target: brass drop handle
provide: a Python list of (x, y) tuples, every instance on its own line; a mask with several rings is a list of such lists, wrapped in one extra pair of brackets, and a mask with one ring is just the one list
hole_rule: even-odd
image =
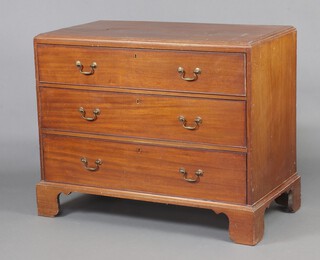
[(84, 108), (82, 107), (80, 107), (79, 110), (80, 113), (82, 118), (88, 121), (95, 121), (98, 117), (96, 116), (100, 115), (100, 110), (97, 108), (93, 110), (93, 113), (94, 117), (86, 117), (86, 112)]
[(201, 116), (200, 118), (199, 116), (194, 119), (194, 124), (195, 122), (194, 126), (187, 126), (187, 121), (185, 117), (181, 115), (178, 118), (178, 119), (182, 124), (183, 128), (187, 129), (188, 130), (196, 130), (202, 122)]
[(99, 167), (102, 163), (101, 159), (98, 159), (95, 161), (96, 167), (88, 167), (88, 162), (86, 157), (82, 157), (81, 159), (81, 163), (82, 162), (85, 169), (89, 171), (98, 171), (99, 169)]
[(91, 66), (90, 64), (91, 71), (83, 71), (84, 66), (82, 64), (80, 61), (76, 61), (76, 66), (79, 70), (81, 74), (88, 76), (94, 74), (96, 67), (97, 69), (97, 64), (96, 62), (92, 62)]
[(189, 178), (187, 178), (187, 172), (184, 168), (180, 168), (179, 171), (183, 176), (184, 180), (188, 182), (193, 183), (200, 181), (200, 177), (204, 175), (204, 174), (203, 170), (199, 169), (195, 172), (196, 179), (195, 177), (195, 179)]
[(198, 75), (201, 74), (201, 69), (199, 68), (195, 68), (193, 72), (194, 76), (193, 78), (185, 77), (185, 71), (183, 67), (178, 67), (178, 73), (179, 73), (181, 78), (186, 81), (194, 81), (198, 79)]

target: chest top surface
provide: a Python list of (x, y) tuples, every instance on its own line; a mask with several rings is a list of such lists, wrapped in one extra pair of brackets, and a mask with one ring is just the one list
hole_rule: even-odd
[(56, 44), (77, 45), (129, 47), (172, 49), (194, 49), (209, 50), (214, 47), (227, 48), (249, 48), (256, 43), (277, 35), (282, 34), (295, 29), (291, 26), (255, 25), (238, 25), (216, 24), (192, 23), (161, 22), (123, 21), (111, 21), (103, 20), (62, 29), (38, 35), (34, 40), (38, 43), (49, 43)]

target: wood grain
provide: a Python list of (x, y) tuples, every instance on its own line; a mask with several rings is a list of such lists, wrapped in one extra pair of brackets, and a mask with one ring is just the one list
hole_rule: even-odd
[[(85, 185), (107, 188), (131, 190), (176, 196), (231, 202), (245, 204), (246, 200), (246, 154), (232, 153), (212, 151), (199, 151), (192, 149), (182, 149), (157, 146), (137, 145), (80, 138), (62, 137), (55, 135), (43, 137), (45, 178), (46, 181)], [(182, 166), (188, 173), (188, 178), (195, 178), (194, 172), (199, 169), (203, 170), (204, 174), (197, 183), (186, 182), (179, 170)], [(87, 157), (90, 167), (95, 167), (94, 161), (100, 158), (103, 162), (98, 171), (92, 172), (86, 170), (80, 160), (83, 157)]]
[(254, 203), (266, 194), (276, 186), (280, 184), (292, 175), (296, 173), (296, 32), (291, 32), (272, 41), (267, 41), (253, 47), (251, 51), (251, 60), (248, 69), (251, 75), (251, 85), (249, 93), (248, 120), (248, 194), (249, 204)]
[[(288, 192), (290, 190), (295, 190), (299, 194), (297, 188), (300, 187), (300, 177), (295, 175), (290, 177), (286, 181), (264, 197), (254, 205), (241, 205), (230, 203), (225, 203), (221, 202), (180, 197), (141, 192), (137, 192), (124, 190), (117, 190), (101, 188), (71, 184), (57, 183), (42, 181), (37, 184), (37, 190), (38, 202), (40, 198), (41, 203), (38, 203), (39, 215), (52, 217), (58, 214), (60, 209), (58, 197), (60, 193), (69, 194), (72, 192), (76, 192), (121, 198), (161, 203), (210, 209), (218, 214), (222, 213), (228, 216), (229, 222), (229, 229), (230, 239), (237, 243), (249, 245), (254, 245), (262, 239), (264, 228), (263, 216), (266, 208), (269, 207), (270, 203), (281, 194)], [(296, 206), (299, 206), (299, 200), (296, 200)], [(299, 199), (299, 196), (294, 197)]]
[[(274, 200), (291, 212), (297, 211), (301, 204), (301, 182), (296, 170), (296, 29), (290, 26), (223, 25), (180, 23), (98, 21), (93, 23), (67, 28), (39, 35), (34, 39), (41, 163), (41, 181), (37, 185), (38, 214), (44, 216), (54, 216), (59, 213), (59, 194), (75, 192), (209, 209), (228, 216), (230, 238), (236, 243), (254, 245), (262, 239), (264, 231), (264, 212)], [(197, 81), (187, 82), (180, 78), (176, 69), (181, 66), (186, 70), (186, 77), (193, 77), (192, 71), (198, 66), (202, 71)], [(180, 115), (186, 117), (188, 127), (198, 115), (203, 119), (202, 124), (194, 131), (184, 129), (178, 119)], [(99, 108), (101, 112), (96, 121), (88, 122), (80, 117), (79, 107), (84, 107), (89, 118), (94, 108)], [(74, 63), (81, 60), (85, 71), (90, 70), (89, 65), (95, 61), (98, 65), (93, 75), (83, 76)], [(180, 168), (187, 169), (186, 178), (195, 178), (195, 172), (201, 168), (204, 174), (193, 184), (183, 179)], [(99, 170), (93, 172), (85, 169), (80, 157), (87, 157), (89, 167), (94, 167), (97, 159), (103, 160)]]
[[(246, 143), (245, 136), (245, 103), (242, 101), (232, 101), (174, 97), (170, 97), (154, 95), (135, 95), (128, 93), (111, 93), (71, 90), (66, 90), (50, 88), (41, 88), (41, 93), (42, 128), (95, 133), (112, 135), (183, 141), (215, 144), (229, 146), (245, 147)], [(197, 130), (187, 130), (183, 128), (182, 123), (177, 119), (181, 115), (186, 118), (188, 126), (193, 126), (195, 117), (201, 116), (202, 122)], [(101, 112), (96, 121), (90, 122), (83, 119), (79, 111), (79, 107), (85, 108), (88, 117), (93, 117), (92, 111), (98, 107)]]
[[(63, 191), (60, 189), (56, 187), (44, 185), (40, 185), (40, 183), (36, 185), (37, 202), (38, 214), (40, 216), (53, 217), (59, 214), (60, 208), (59, 196)], [(64, 194), (68, 195), (72, 192), (66, 192), (65, 190)]]
[[(170, 96), (188, 97), (195, 98), (215, 99), (228, 100), (233, 100), (246, 101), (248, 97), (244, 96), (224, 95), (209, 93), (199, 93), (179, 92), (175, 92), (163, 90), (145, 89), (135, 89), (113, 86), (90, 86), (89, 89), (91, 91), (98, 91), (109, 92), (124, 93), (139, 94), (143, 94), (150, 95), (150, 94)], [(84, 85), (72, 85), (68, 84), (48, 83), (41, 83), (41, 87), (68, 89), (83, 90), (88, 90), (88, 86)]]
[(231, 211), (227, 210), (226, 213), (229, 219), (229, 233), (230, 239), (237, 243), (248, 245), (256, 245), (262, 239), (264, 232), (264, 218), (265, 208), (259, 208), (258, 210), (242, 211)]
[(101, 140), (119, 142), (137, 144), (141, 144), (157, 146), (157, 145), (165, 147), (184, 148), (202, 150), (211, 150), (231, 152), (235, 152), (246, 153), (247, 149), (244, 147), (231, 147), (215, 145), (200, 143), (195, 143), (191, 142), (163, 140), (157, 139), (135, 138), (127, 136), (122, 136), (93, 134), (81, 132), (75, 132), (65, 131), (50, 129), (42, 129), (42, 134), (57, 135), (64, 136), (77, 137), (81, 137), (88, 138), (96, 140)]
[(270, 38), (276, 37), (281, 34), (294, 29), (292, 26), (258, 25), (215, 24), (193, 23), (154, 22), (125, 21), (98, 21), (90, 23), (62, 29), (51, 32), (38, 35), (35, 39), (35, 43), (41, 43), (92, 46), (99, 46), (120, 47), (162, 49), (187, 50), (223, 51), (225, 52), (246, 51), (251, 45)]
[[(40, 82), (60, 83), (96, 86), (114, 86), (132, 88), (150, 89), (172, 91), (181, 91), (197, 93), (214, 93), (240, 95), (245, 95), (245, 76), (244, 55), (240, 53), (231, 54), (219, 53), (189, 52), (132, 49), (80, 47), (70, 47), (51, 45), (38, 45), (38, 50), (39, 74)], [(186, 72), (186, 77), (194, 77), (193, 72), (195, 68), (201, 68), (201, 73), (196, 81), (188, 82), (182, 79), (177, 71), (178, 67), (183, 67)], [(97, 63), (97, 67), (93, 75), (87, 76), (81, 74), (75, 64), (79, 59), (84, 67), (83, 71), (90, 71), (90, 65), (93, 61)]]

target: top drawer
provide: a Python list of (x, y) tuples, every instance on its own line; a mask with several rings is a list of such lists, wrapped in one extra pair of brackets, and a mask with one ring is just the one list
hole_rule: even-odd
[[(44, 45), (40, 44), (37, 48), (38, 68), (40, 82), (69, 84), (99, 86), (107, 86), (142, 89), (160, 90), (180, 92), (203, 93), (234, 95), (245, 96), (245, 54), (241, 53), (224, 53), (150, 50), (92, 47), (73, 47), (53, 45)], [(85, 75), (80, 72), (81, 68), (83, 72), (94, 73), (90, 75)], [(194, 74), (195, 69), (201, 69), (200, 74)], [(95, 61), (96, 67), (93, 69), (90, 67)], [(76, 64), (77, 60), (82, 64), (77, 67)], [(184, 74), (180, 68), (180, 74), (178, 70), (179, 67), (183, 68)]]

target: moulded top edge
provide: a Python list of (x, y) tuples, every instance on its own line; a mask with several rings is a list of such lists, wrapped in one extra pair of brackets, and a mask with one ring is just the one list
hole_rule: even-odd
[(183, 23), (161, 22), (124, 21), (97, 21), (95, 22), (79, 25), (41, 34), (35, 37), (35, 43), (98, 46), (125, 47), (146, 48), (204, 50), (220, 49), (243, 50), (249, 48), (256, 43), (282, 34), (296, 29), (291, 26), (265, 25), (245, 25), (223, 24)]

